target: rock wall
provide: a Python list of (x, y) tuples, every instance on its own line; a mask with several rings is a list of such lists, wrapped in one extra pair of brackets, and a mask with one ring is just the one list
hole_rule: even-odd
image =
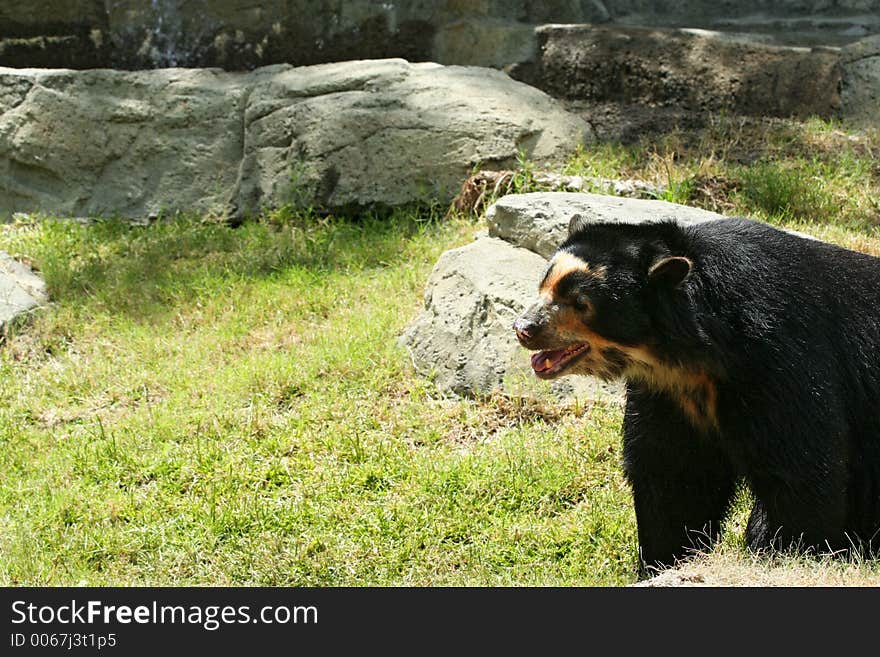
[(610, 102), (648, 105), (654, 107), (672, 106), (690, 112), (728, 110), (739, 114), (782, 117), (835, 116), (841, 111), (840, 87), (843, 70), (838, 50), (779, 46), (701, 30), (607, 27), (583, 25), (548, 25), (537, 29), (538, 47), (535, 63), (513, 74), (556, 97), (579, 101)]
[(247, 0), (32, 0), (0, 4), (0, 66), (85, 68), (106, 67), (139, 69), (172, 66), (219, 66), (233, 71), (277, 63), (304, 65), (355, 59), (401, 57), (409, 60), (478, 65), (501, 65), (518, 61), (534, 47), (529, 27), (549, 23), (617, 23), (745, 30), (770, 30), (844, 42), (880, 31), (880, 0), (777, 0), (773, 1), (645, 0), (439, 0), (399, 0), (384, 2), (365, 0), (273, 0), (257, 3)]
[(536, 161), (560, 162), (580, 144), (593, 139), (589, 125), (542, 92), (491, 69), (408, 63), (402, 60), (374, 60), (303, 67), (273, 66), (246, 73), (228, 73), (215, 69), (165, 69), (141, 72), (0, 69), (0, 220), (17, 211), (39, 211), (68, 216), (119, 216), (138, 219), (178, 210), (241, 216), (284, 205), (311, 206), (336, 211), (414, 203), (449, 203), (475, 166), (512, 167), (520, 150)]
[(78, 0), (60, 3), (49, 0), (0, 4), (0, 66), (141, 69), (169, 67), (218, 67), (227, 70), (247, 70), (278, 63), (297, 66), (331, 62), (399, 57), (410, 61), (498, 68), (558, 98), (577, 103), (636, 104), (634, 126), (606, 136), (623, 138), (666, 124), (688, 125), (696, 112), (721, 110), (755, 116), (848, 118), (872, 122), (879, 86), (875, 59), (858, 54), (860, 39), (880, 34), (880, 0), (778, 0), (774, 2), (607, 0), (516, 0), (463, 0), (374, 2), (362, 0), (271, 0), (261, 3), (239, 0)]
[(851, 121), (869, 127), (876, 127), (880, 118), (880, 36), (874, 36), (859, 41), (844, 48), (842, 53), (843, 73), (841, 92), (844, 116)]

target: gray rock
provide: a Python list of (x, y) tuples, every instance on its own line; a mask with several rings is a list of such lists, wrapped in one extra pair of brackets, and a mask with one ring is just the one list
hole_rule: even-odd
[(533, 193), (508, 195), (501, 198), (486, 211), (486, 219), (489, 229), (489, 234), (530, 250), (548, 259), (566, 236), (568, 223), (572, 216), (578, 214), (590, 222), (637, 223), (648, 221), (673, 220), (688, 224), (721, 218), (718, 214), (704, 210), (657, 200), (637, 199), (586, 193), (552, 192), (537, 192)]
[(833, 116), (840, 110), (839, 86), (841, 77), (838, 52), (830, 48), (785, 47), (760, 43), (748, 36), (736, 38), (710, 30), (580, 25), (545, 25), (537, 29), (539, 54), (535, 66), (516, 71), (517, 76), (556, 97), (579, 102), (615, 102), (678, 108), (692, 112), (713, 112), (725, 110), (747, 115), (788, 117)]
[(0, 69), (0, 87), (12, 90), (0, 98), (0, 219), (16, 211), (39, 211), (66, 216), (101, 216), (146, 217), (179, 209), (201, 212), (222, 212), (228, 205), (242, 151), (242, 114), (246, 97), (245, 76), (210, 70), (169, 69), (145, 72), (38, 70)]
[(28, 267), (10, 257), (7, 253), (0, 251), (0, 332), (4, 329), (8, 323), (25, 313), (45, 303), (47, 299), (45, 282)]
[(244, 120), (246, 139), (239, 204), (249, 210), (281, 203), (307, 200), (331, 209), (382, 203), (391, 206), (414, 202), (450, 202), (475, 165), (512, 166), (521, 148), (538, 161), (560, 161), (579, 143), (592, 139), (589, 125), (567, 112), (552, 98), (493, 69), (408, 63), (400, 60), (343, 63), (284, 70), (254, 85)]
[(546, 263), (544, 259), (532, 252), (496, 238), (483, 236), (471, 244), (445, 252), (437, 262), (428, 280), (425, 292), (425, 309), (401, 336), (400, 343), (410, 351), (417, 371), (433, 380), (440, 391), (465, 396), (484, 394), (500, 390), (515, 396), (539, 396), (548, 392), (558, 397), (620, 400), (620, 389), (586, 377), (567, 377), (547, 384), (536, 379), (530, 370), (528, 353), (518, 343), (511, 328), (514, 320), (534, 296)]
[(853, 122), (868, 127), (875, 126), (880, 118), (880, 35), (876, 35), (857, 42), (843, 49), (842, 56), (843, 77), (841, 94), (842, 104), (842, 115)]
[(486, 211), (489, 234), (466, 246), (445, 252), (437, 262), (426, 286), (424, 310), (403, 333), (401, 342), (409, 351), (417, 371), (432, 378), (442, 392), (463, 395), (484, 394), (498, 389), (512, 395), (538, 397), (549, 392), (557, 397), (621, 402), (624, 390), (620, 384), (606, 384), (597, 379), (577, 376), (562, 377), (549, 383), (539, 381), (531, 372), (527, 353), (517, 342), (511, 327), (514, 319), (534, 298), (549, 258), (566, 236), (569, 219), (574, 213), (594, 222), (639, 222), (671, 219), (687, 224), (722, 218), (714, 213), (665, 202), (580, 193), (547, 192), (504, 196)]
[[(645, 0), (463, 0), (377, 2), (373, 0), (263, 0), (198, 0), (31, 0), (16, 2), (0, 2), (0, 65), (31, 67), (112, 67), (133, 69), (173, 66), (220, 66), (233, 71), (277, 63), (304, 65), (353, 59), (399, 57), (421, 62), (444, 53), (453, 57), (440, 63), (479, 64), (507, 53), (516, 58), (520, 53), (509, 37), (505, 37), (489, 23), (530, 26), (546, 23), (600, 23), (612, 21), (638, 25), (701, 27), (766, 33), (800, 42), (837, 43), (851, 36), (877, 32), (879, 0), (754, 0), (719, 2), (712, 0), (684, 0), (676, 2)], [(442, 45), (457, 30), (474, 36), (473, 42), (452, 38), (465, 47), (462, 52)], [(462, 62), (462, 53), (472, 54), (476, 59)]]
[(534, 26), (515, 21), (488, 18), (490, 19), (464, 19), (442, 26), (435, 35), (432, 55), (432, 60), (446, 64), (454, 64), (484, 66), (502, 68), (512, 63), (531, 61), (535, 58), (537, 42)]
[(391, 206), (415, 202), (449, 203), (475, 165), (513, 165), (520, 148), (536, 161), (556, 162), (591, 135), (588, 125), (545, 94), (494, 70), (377, 60), (304, 67), (274, 66), (247, 73), (227, 73), (212, 69), (167, 69), (139, 72), (0, 69), (0, 219), (16, 211), (38, 211), (69, 216), (117, 215), (137, 219), (180, 210), (204, 213), (252, 213), (266, 207), (313, 204), (332, 211), (376, 204)]

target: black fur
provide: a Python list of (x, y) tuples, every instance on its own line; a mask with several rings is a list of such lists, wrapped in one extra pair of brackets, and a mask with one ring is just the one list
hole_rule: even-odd
[[(588, 322), (595, 332), (622, 345), (646, 345), (666, 363), (703, 370), (716, 382), (716, 427), (696, 427), (670, 393), (637, 378), (628, 379), (624, 427), (624, 467), (633, 490), (643, 568), (671, 564), (691, 549), (714, 541), (738, 482), (744, 478), (757, 500), (747, 527), (747, 544), (753, 548), (809, 548), (819, 551), (846, 551), (854, 546), (872, 552), (880, 538), (880, 259), (790, 234), (747, 219), (726, 219), (683, 228), (673, 223), (579, 226), (562, 247), (595, 267), (606, 266), (605, 280), (582, 280), (594, 311)], [(672, 284), (668, 273), (655, 282), (647, 275), (653, 264), (668, 256), (683, 256), (692, 262), (690, 271), (678, 263)], [(701, 392), (691, 399), (700, 410), (710, 403)], [(623, 368), (619, 353), (608, 353), (605, 358)]]

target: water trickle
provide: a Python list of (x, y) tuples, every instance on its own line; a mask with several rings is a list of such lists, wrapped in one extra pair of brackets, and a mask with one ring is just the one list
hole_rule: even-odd
[(150, 0), (151, 7), (154, 20), (153, 26), (149, 30), (150, 47), (148, 56), (153, 65), (158, 68), (165, 67), (173, 67), (189, 63), (193, 56), (193, 45), (198, 42), (199, 34), (188, 34), (184, 27), (183, 18), (179, 11), (180, 0)]

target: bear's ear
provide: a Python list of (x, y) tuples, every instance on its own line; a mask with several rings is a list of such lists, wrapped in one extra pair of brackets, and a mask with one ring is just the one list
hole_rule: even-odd
[(574, 214), (570, 219), (568, 227), (568, 233), (569, 237), (582, 230), (588, 225), (588, 221), (580, 214)]
[(648, 272), (649, 281), (656, 284), (660, 284), (667, 287), (675, 287), (681, 284), (687, 277), (690, 273), (693, 267), (693, 262), (688, 258), (681, 256), (669, 256), (657, 260), (650, 268)]

